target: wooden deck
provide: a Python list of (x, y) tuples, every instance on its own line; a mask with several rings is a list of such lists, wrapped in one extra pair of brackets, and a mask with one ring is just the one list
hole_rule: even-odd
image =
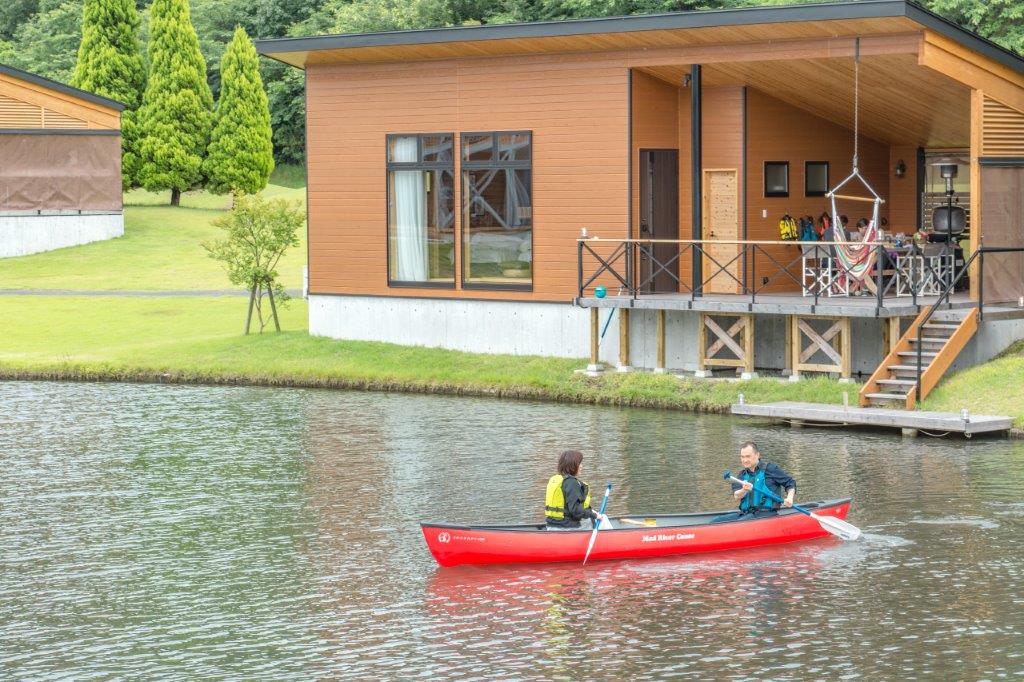
[[(830, 297), (820, 297), (816, 305), (813, 297), (805, 297), (798, 294), (760, 294), (753, 298), (749, 295), (729, 294), (706, 294), (700, 297), (680, 293), (676, 294), (642, 294), (634, 298), (629, 296), (583, 297), (576, 302), (583, 307), (652, 309), (650, 310), (688, 310), (704, 312), (719, 312), (791, 315), (819, 315), (823, 316), (880, 318), (917, 316), (921, 309), (935, 303), (936, 296), (919, 296), (916, 305), (911, 297), (884, 297), (882, 309), (877, 307), (878, 299), (872, 296)], [(952, 295), (953, 309), (969, 308), (972, 304), (966, 291)]]
[(731, 414), (789, 421), (807, 424), (852, 425), (918, 430), (931, 432), (964, 434), (969, 437), (974, 434), (1008, 432), (1012, 427), (1012, 418), (1004, 416), (980, 415), (968, 415), (968, 420), (964, 421), (959, 413), (912, 411), (897, 409), (865, 408), (837, 405), (784, 401), (767, 404), (734, 404), (731, 408)]

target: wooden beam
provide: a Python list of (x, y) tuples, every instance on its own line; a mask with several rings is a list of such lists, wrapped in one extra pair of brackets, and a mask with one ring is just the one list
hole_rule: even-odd
[[(707, 45), (627, 50), (627, 65), (633, 67), (773, 61), (803, 59), (847, 58), (854, 57), (856, 37), (830, 37), (811, 39), (798, 39)], [(861, 56), (902, 54), (919, 54), (922, 36), (919, 32), (871, 36), (861, 37)]]
[(656, 311), (656, 351), (655, 372), (664, 372), (666, 364), (665, 341), (666, 341), (665, 328), (666, 311), (663, 308)]
[(793, 337), (793, 327), (794, 329), (793, 315), (786, 316), (785, 332), (784, 369), (789, 371), (792, 375), (794, 366)]
[(595, 307), (590, 309), (590, 364), (595, 367), (599, 361), (599, 309)]
[(799, 360), (801, 341), (800, 342), (799, 319), (799, 315), (790, 315), (790, 323), (791, 353), (790, 363), (793, 377), (799, 377), (799, 370), (800, 364)]
[[(983, 241), (983, 223), (981, 193), (981, 168), (979, 160), (982, 154), (984, 97), (983, 91), (974, 89), (971, 96), (970, 137), (970, 149), (969, 153), (970, 163), (969, 179), (970, 187), (970, 224), (969, 241), (971, 253), (975, 253)], [(975, 301), (979, 300), (979, 284), (980, 262), (976, 260), (971, 266), (969, 274), (969, 294), (971, 299)]]
[(918, 61), (920, 65), (934, 70), (962, 84), (977, 90), (983, 90), (992, 97), (1003, 103), (1020, 111), (1024, 111), (1024, 78), (1013, 77), (1011, 72), (998, 64), (964, 48), (953, 50), (955, 46), (938, 43), (926, 36)]
[(706, 320), (706, 313), (702, 312), (699, 314), (698, 355), (698, 370), (702, 371), (706, 369), (706, 362), (705, 362), (707, 346), (706, 327), (705, 318)]
[(888, 324), (887, 322), (888, 332), (888, 336), (889, 342), (884, 354), (887, 355), (896, 349), (896, 347), (902, 335), (901, 330), (901, 317), (897, 316), (888, 318)]
[(629, 344), (630, 310), (622, 307), (619, 311), (619, 366), (627, 369), (630, 365), (630, 351)]

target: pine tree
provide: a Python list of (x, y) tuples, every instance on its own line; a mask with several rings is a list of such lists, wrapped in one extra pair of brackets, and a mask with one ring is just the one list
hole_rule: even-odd
[(203, 165), (208, 189), (219, 194), (234, 192), (253, 194), (265, 188), (274, 165), (268, 100), (259, 72), (259, 61), (253, 44), (245, 30), (239, 26), (225, 51), (221, 64), (221, 86), (208, 153)]
[(201, 179), (201, 166), (208, 142), (212, 117), (212, 94), (206, 79), (206, 67), (192, 23), (187, 0), (153, 0), (150, 11), (148, 56), (150, 72), (138, 118), (139, 134), (139, 177), (142, 186), (151, 191), (171, 189), (171, 205), (178, 206), (181, 193), (197, 185)]
[(78, 52), (78, 58), (72, 82), (74, 86), (123, 103), (127, 107), (122, 113), (122, 169), (123, 185), (127, 188), (137, 185), (137, 127), (135, 123), (135, 113), (141, 101), (145, 77), (138, 34), (140, 21), (134, 0), (85, 0), (82, 12), (82, 38)]

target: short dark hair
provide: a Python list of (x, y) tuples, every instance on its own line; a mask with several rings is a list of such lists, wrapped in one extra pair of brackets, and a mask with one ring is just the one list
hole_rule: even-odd
[(754, 452), (759, 455), (760, 453), (759, 449), (755, 442), (751, 441), (746, 441), (740, 446), (739, 451), (741, 452), (748, 447), (753, 448)]
[(566, 450), (560, 454), (558, 462), (558, 473), (564, 476), (574, 476), (578, 474), (580, 465), (583, 458), (583, 454), (575, 450)]

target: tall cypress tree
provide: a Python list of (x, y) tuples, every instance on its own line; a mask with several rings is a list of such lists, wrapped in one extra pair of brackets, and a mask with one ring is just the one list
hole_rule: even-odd
[(259, 72), (259, 64), (255, 47), (244, 29), (238, 25), (225, 51), (221, 64), (221, 86), (208, 153), (203, 165), (208, 188), (215, 193), (240, 192), (251, 195), (265, 188), (274, 165), (268, 100)]
[(139, 144), (139, 178), (143, 187), (152, 191), (171, 189), (171, 205), (178, 206), (181, 192), (196, 186), (201, 178), (201, 165), (208, 141), (212, 117), (212, 94), (206, 79), (206, 67), (190, 17), (188, 0), (153, 0), (150, 11), (148, 56), (150, 72), (138, 118), (141, 138)]
[(142, 99), (145, 76), (138, 36), (140, 21), (134, 0), (85, 0), (82, 13), (82, 35), (72, 85), (125, 104), (126, 108), (122, 114), (122, 174), (124, 187), (131, 187), (137, 184), (137, 128), (134, 115)]

